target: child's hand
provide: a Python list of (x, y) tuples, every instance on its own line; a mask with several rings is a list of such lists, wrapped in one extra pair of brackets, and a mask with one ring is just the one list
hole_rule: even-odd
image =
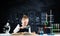
[(20, 27), (20, 29), (24, 29), (24, 27)]
[(22, 27), (19, 28), (22, 29), (26, 28), (26, 26), (22, 26)]

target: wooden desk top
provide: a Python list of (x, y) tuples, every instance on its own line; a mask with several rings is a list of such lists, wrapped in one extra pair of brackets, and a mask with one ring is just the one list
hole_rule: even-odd
[(20, 32), (18, 33), (12, 33), (12, 36), (36, 36), (35, 32), (30, 33), (28, 32)]

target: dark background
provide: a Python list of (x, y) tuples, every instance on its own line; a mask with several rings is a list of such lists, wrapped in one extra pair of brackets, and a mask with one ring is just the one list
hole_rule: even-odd
[[(37, 14), (43, 12), (49, 11), (51, 8), (53, 12), (53, 15), (54, 15), (54, 23), (60, 23), (60, 1), (59, 0), (9, 0), (7, 1), (7, 0), (2, 0), (2, 1), (0, 1), (1, 3), (0, 3), (0, 6), (1, 8), (0, 9), (2, 10), (0, 11), (0, 31), (2, 33), (3, 32), (3, 29), (2, 29), (3, 27), (6, 23), (8, 19), (10, 20), (10, 24), (12, 27), (11, 28), (13, 27), (13, 25), (16, 26), (15, 24), (17, 24), (18, 23), (17, 20), (14, 20), (14, 18), (11, 18), (11, 15), (13, 17), (15, 16), (16, 17), (17, 16), (17, 17), (19, 17), (19, 19), (20, 19), (23, 14), (26, 14), (32, 11), (33, 13), (37, 13)], [(11, 22), (13, 22), (12, 24)], [(20, 22), (19, 20), (18, 20)], [(17, 15), (18, 14), (18, 15)], [(16, 16), (15, 16), (16, 15)], [(13, 21), (12, 20), (13, 20)], [(16, 22), (16, 23), (15, 22)], [(11, 32), (12, 32), (12, 31)]]

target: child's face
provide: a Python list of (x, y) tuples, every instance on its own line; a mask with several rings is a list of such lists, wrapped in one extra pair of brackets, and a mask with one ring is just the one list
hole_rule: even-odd
[(22, 21), (22, 25), (26, 26), (27, 24), (28, 26), (29, 19), (27, 18), (28, 19), (23, 18)]

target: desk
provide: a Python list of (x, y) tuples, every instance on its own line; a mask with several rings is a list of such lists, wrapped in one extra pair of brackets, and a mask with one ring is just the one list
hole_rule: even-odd
[(11, 36), (13, 35), (9, 34), (1, 33), (0, 36)]
[(35, 36), (37, 35), (33, 32), (34, 33), (23, 32), (19, 32), (21, 33), (12, 33), (12, 36)]
[(33, 33), (29, 34), (28, 32), (21, 32), (19, 33), (14, 33), (10, 34), (0, 33), (0, 36), (52, 36), (59, 35), (60, 36), (60, 32), (59, 34), (52, 35), (48, 35), (46, 34), (40, 35)]

